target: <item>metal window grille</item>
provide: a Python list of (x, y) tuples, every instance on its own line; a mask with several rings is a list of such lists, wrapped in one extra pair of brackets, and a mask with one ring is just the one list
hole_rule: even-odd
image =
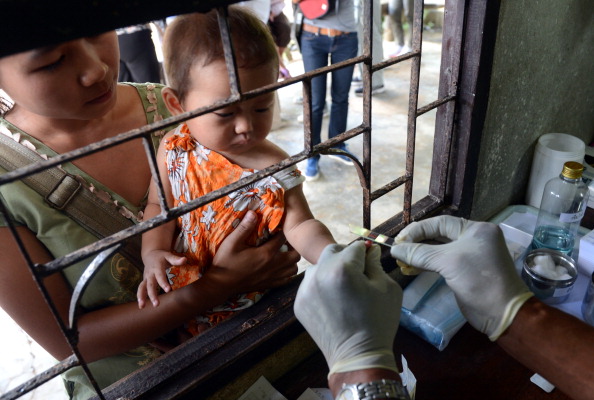
[[(363, 193), (363, 226), (370, 228), (371, 203), (400, 186), (404, 186), (404, 204), (401, 212), (378, 227), (380, 231), (393, 234), (412, 221), (423, 217), (441, 207), (464, 208), (464, 191), (461, 186), (465, 178), (451, 178), (452, 169), (465, 170), (457, 164), (469, 164), (468, 146), (471, 127), (454, 127), (456, 114), (463, 124), (470, 125), (469, 107), (456, 109), (472, 95), (480, 74), (478, 67), (471, 65), (465, 75), (461, 73), (461, 63), (478, 59), (480, 55), (464, 53), (464, 46), (474, 43), (480, 48), (482, 38), (471, 36), (484, 26), (486, 2), (446, 1), (440, 81), (438, 98), (428, 104), (419, 105), (419, 75), (422, 56), (423, 14), (423, 0), (414, 0), (413, 47), (409, 53), (375, 64), (371, 60), (372, 43), (371, 34), (373, 1), (365, 0), (363, 9), (364, 27), (363, 55), (291, 78), (275, 84), (245, 93), (240, 89), (226, 18), (226, 2), (172, 2), (168, 7), (161, 4), (156, 14), (144, 13), (141, 17), (154, 18), (195, 10), (204, 11), (217, 5), (232, 93), (227, 100), (146, 126), (5, 174), (0, 177), (1, 186), (103, 149), (142, 137), (154, 177), (159, 177), (150, 138), (153, 132), (234, 103), (301, 82), (303, 86), (304, 112), (304, 150), (275, 165), (179, 207), (168, 208), (160, 185), (160, 200), (164, 213), (152, 219), (126, 229), (43, 265), (33, 264), (13, 225), (9, 221), (9, 226), (40, 290), (54, 314), (72, 349), (72, 355), (36, 377), (3, 395), (1, 399), (15, 399), (75, 366), (81, 365), (96, 389), (98, 398), (113, 398), (134, 392), (134, 397), (146, 395), (168, 377), (154, 378), (143, 388), (135, 387), (140, 381), (132, 379), (115, 388), (102, 393), (77, 347), (77, 314), (78, 302), (88, 284), (103, 261), (130, 239), (202, 205), (317, 154), (332, 154), (340, 151), (332, 148), (337, 144), (358, 136), (363, 137), (363, 157), (361, 162), (354, 160)], [(411, 59), (406, 161), (405, 173), (376, 190), (371, 190), (372, 127), (371, 77), (374, 72)], [(313, 145), (311, 133), (311, 80), (316, 76), (359, 63), (363, 64), (363, 120), (360, 125), (318, 145)], [(437, 108), (433, 169), (429, 194), (414, 205), (412, 199), (416, 125), (417, 117)], [(272, 332), (295, 322), (290, 310), (295, 291), (295, 286), (274, 293), (260, 309), (246, 313), (247, 319), (234, 321), (222, 332), (234, 335), (259, 326), (263, 321), (271, 325)], [(92, 254), (96, 256), (74, 289), (70, 312), (69, 321), (62, 321), (43, 284), (43, 278), (60, 271)], [(177, 374), (201, 356), (184, 349), (160, 361), (160, 367), (169, 368), (168, 376)], [(92, 29), (80, 27), (72, 33), (58, 33), (47, 40), (66, 39), (128, 24), (139, 20), (115, 18), (115, 26), (98, 25)], [(225, 353), (224, 346), (231, 338), (216, 339), (206, 335), (197, 342), (205, 353), (215, 350)], [(21, 48), (7, 48), (5, 54), (42, 44), (44, 39), (25, 39)], [(208, 380), (210, 375), (204, 372), (190, 380)], [(121, 7), (110, 3), (100, 7), (107, 11)], [(468, 80), (466, 87), (461, 93), (459, 80)], [(268, 330), (260, 340), (272, 340)], [(462, 150), (452, 151), (453, 141)], [(0, 202), (0, 211), (6, 213), (4, 205)], [(211, 365), (207, 359), (203, 366)]]

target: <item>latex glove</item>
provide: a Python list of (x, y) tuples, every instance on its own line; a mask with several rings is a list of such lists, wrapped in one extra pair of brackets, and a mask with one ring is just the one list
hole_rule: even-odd
[(335, 244), (327, 246), (321, 254), (317, 265), (308, 268), (297, 294), (294, 307), (295, 315), (307, 330), (323, 353), (330, 369), (329, 376), (334, 373), (352, 371), (369, 368), (382, 368), (397, 371), (393, 350), (393, 344), (399, 322), (402, 299), (402, 288), (384, 272), (380, 263), (380, 250), (377, 244), (368, 249), (362, 241), (357, 241), (347, 247)]
[[(449, 216), (440, 216), (411, 224), (401, 231), (395, 241), (396, 245), (391, 248), (391, 255), (397, 259), (418, 268), (440, 273), (454, 293), (461, 311), (472, 326), (489, 336), (490, 340), (495, 341), (511, 324), (517, 312), (527, 299), (533, 295), (518, 275), (501, 231), (497, 225), (486, 222), (476, 222)], [(446, 239), (450, 243), (435, 245), (414, 243), (428, 239)]]

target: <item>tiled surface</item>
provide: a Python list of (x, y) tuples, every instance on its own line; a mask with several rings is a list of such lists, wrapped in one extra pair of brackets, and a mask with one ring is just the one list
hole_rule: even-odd
[[(406, 113), (408, 102), (408, 81), (410, 74), (410, 60), (384, 71), (386, 91), (373, 97), (372, 185), (375, 189), (403, 173), (406, 140)], [(356, 238), (348, 230), (348, 223), (362, 224), (362, 194), (355, 169), (323, 156), (320, 165), (322, 175), (318, 181), (304, 183), (304, 190), (314, 215), (328, 226), (338, 242), (349, 242)], [(0, 322), (2, 329), (2, 339), (0, 343), (0, 394), (53, 365), (52, 358), (31, 339), (0, 309)], [(303, 150), (302, 125), (297, 120), (302, 108), (293, 99), (301, 94), (301, 84), (281, 89), (279, 93), (281, 108), (282, 126), (271, 133), (269, 137), (291, 154)], [(430, 173), (435, 112), (431, 112), (418, 119), (415, 166), (415, 182), (413, 192), (413, 201), (422, 197), (427, 193)], [(440, 54), (439, 34), (426, 31), (423, 46), (424, 56), (421, 69), (420, 106), (436, 99)], [(402, 191), (398, 191), (372, 204), (372, 226), (377, 225), (402, 209)], [(60, 400), (66, 398), (60, 379), (55, 379), (22, 398), (29, 400)], [(349, 114), (349, 129), (360, 124), (362, 108), (361, 98), (352, 95)], [(287, 65), (294, 76), (302, 72), (303, 68), (298, 53), (293, 53), (295, 59)], [(351, 152), (356, 155), (361, 156), (361, 139), (355, 138), (348, 142)], [(394, 42), (384, 42), (384, 54), (392, 54)], [(322, 136), (327, 132), (327, 119), (325, 119)], [(307, 263), (303, 260), (300, 267), (305, 267)]]
[[(25, 334), (1, 308), (0, 311), (0, 324), (2, 331), (0, 346), (0, 394), (4, 393), (54, 365), (54, 360), (48, 353)], [(61, 379), (57, 378), (43, 385), (37, 389), (21, 397), (24, 400), (58, 400), (67, 399)]]

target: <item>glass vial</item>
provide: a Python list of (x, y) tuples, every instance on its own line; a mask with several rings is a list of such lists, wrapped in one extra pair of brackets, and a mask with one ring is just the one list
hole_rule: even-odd
[(584, 168), (582, 164), (571, 161), (564, 164), (563, 169), (560, 175), (550, 180), (545, 184), (541, 204), (531, 245), (532, 249), (545, 248), (556, 250), (571, 256), (574, 247), (576, 234), (586, 209), (589, 192), (587, 186), (582, 179), (582, 175)]

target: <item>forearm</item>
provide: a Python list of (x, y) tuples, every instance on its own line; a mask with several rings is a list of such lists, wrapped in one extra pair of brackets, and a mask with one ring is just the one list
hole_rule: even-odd
[(294, 249), (298, 251), (300, 255), (313, 264), (317, 263), (319, 257), (322, 251), (327, 245), (336, 243), (333, 236), (325, 225), (316, 219), (308, 219), (285, 232), (286, 238)]
[(594, 399), (594, 328), (563, 312), (548, 306), (533, 298), (525, 303), (519, 311), (510, 327), (501, 336), (497, 342), (504, 350), (528, 368), (540, 374), (562, 391), (574, 399)]
[(135, 302), (109, 307), (81, 315), (79, 319), (78, 326), (80, 340), (79, 347), (86, 361), (93, 361), (97, 359), (121, 353), (152, 341), (182, 324), (196, 315), (200, 314), (223, 302), (228, 298), (229, 294), (208, 280), (206, 276), (190, 285), (159, 296), (160, 305), (156, 307), (150, 306), (140, 310)]
[(334, 397), (336, 397), (342, 388), (343, 384), (353, 384), (369, 382), (377, 380), (386, 379), (395, 380), (399, 382), (401, 381), (399, 374), (391, 370), (380, 368), (371, 368), (362, 370), (333, 374), (329, 376), (328, 383), (329, 387), (332, 392)]

